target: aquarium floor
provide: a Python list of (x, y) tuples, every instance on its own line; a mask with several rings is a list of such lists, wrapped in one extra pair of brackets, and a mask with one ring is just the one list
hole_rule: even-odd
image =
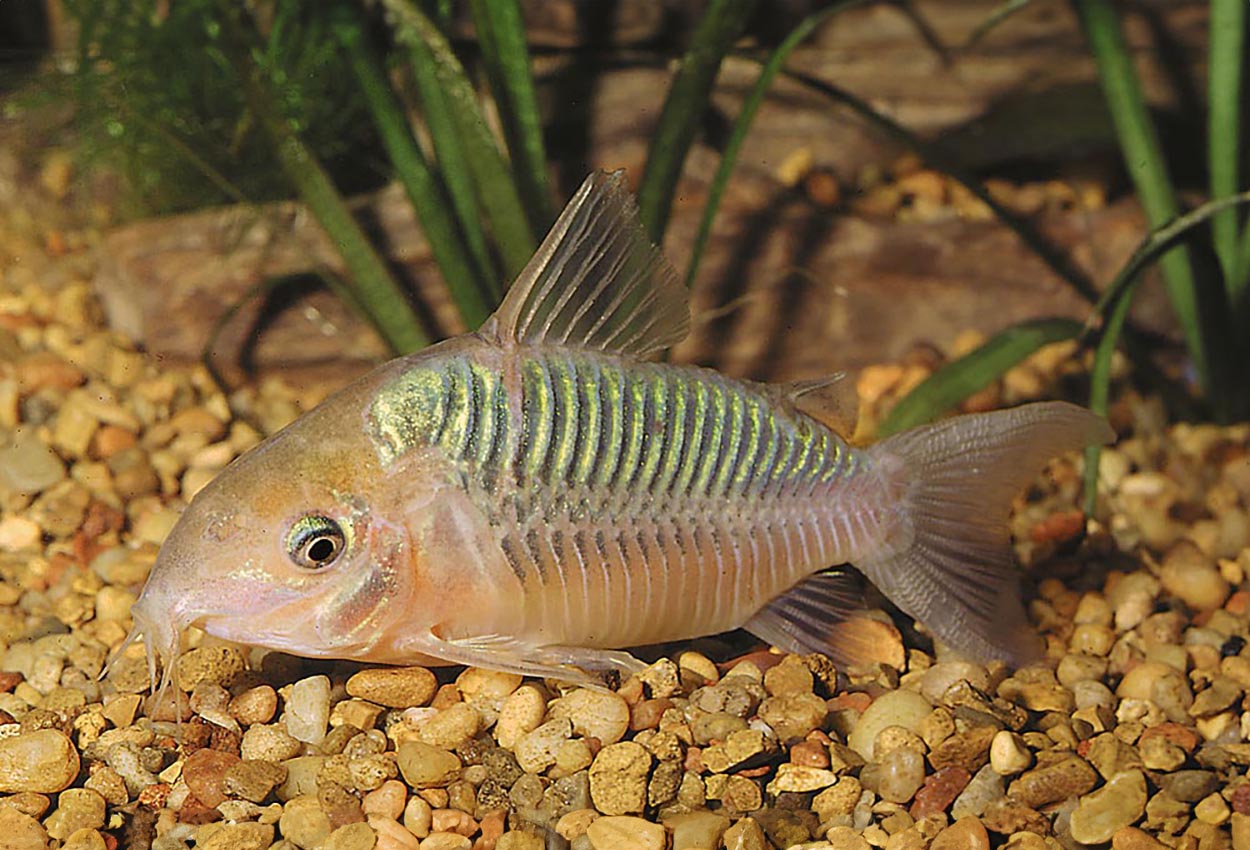
[[(822, 658), (779, 656), (739, 635), (653, 649), (649, 671), (610, 690), (574, 688), (479, 670), (380, 669), (265, 654), (191, 634), (178, 673), (190, 701), (151, 698), (142, 647), (130, 647), (102, 681), (101, 671), (130, 628), (129, 610), (165, 536), (187, 500), (233, 457), (322, 398), (331, 382), (269, 378), (223, 394), (202, 367), (156, 362), (102, 326), (89, 282), (95, 260), (90, 227), (55, 229), (14, 205), (0, 209), (0, 557), (0, 846), (8, 848), (363, 848), (593, 849), (814, 848), (912, 850), (1030, 850), (1110, 843), (1117, 850), (1250, 848), (1250, 714), (1243, 709), (1250, 682), (1250, 429), (1166, 424), (1157, 402), (1124, 388), (1111, 416), (1125, 438), (1104, 456), (1098, 508), (1090, 519), (1079, 512), (1080, 460), (1059, 458), (1017, 504), (1012, 525), (1028, 581), (1031, 620), (1047, 642), (1043, 659), (1021, 670), (969, 663), (943, 651), (905, 619), (862, 620), (879, 651), (859, 667), (837, 669)], [(1068, 348), (1047, 349), (969, 402), (973, 410), (1064, 393), (1080, 370)], [(859, 375), (865, 434), (893, 400), (974, 339), (965, 338)], [(43, 189), (53, 194), (65, 181), (50, 169)]]

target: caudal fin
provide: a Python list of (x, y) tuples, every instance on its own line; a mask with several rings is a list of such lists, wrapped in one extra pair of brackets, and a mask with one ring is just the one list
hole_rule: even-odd
[(875, 585), (901, 609), (921, 622), (938, 639), (980, 661), (995, 658), (1020, 661), (1036, 653), (1036, 637), (1031, 634), (1020, 599), (1007, 522), (1013, 497), (1040, 472), (1046, 461), (1058, 454), (1092, 444), (1111, 442), (1115, 435), (1104, 419), (1077, 405), (1047, 401), (995, 412), (961, 416), (909, 430), (874, 445), (871, 451), (897, 486), (904, 520), (887, 542), (884, 554), (856, 563)]

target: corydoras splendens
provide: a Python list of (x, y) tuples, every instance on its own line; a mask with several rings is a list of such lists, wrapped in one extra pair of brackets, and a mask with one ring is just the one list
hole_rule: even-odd
[(1043, 403), (947, 420), (900, 434), (866, 449), (852, 447), (829, 427), (834, 379), (775, 386), (736, 380), (706, 369), (645, 359), (683, 339), (689, 324), (687, 292), (644, 233), (620, 176), (595, 175), (582, 186), (497, 311), (480, 330), (384, 364), (235, 461), (195, 497), (167, 539), (134, 611), (136, 632), (169, 669), (184, 629), (193, 625), (222, 638), (302, 655), (390, 663), (468, 664), (529, 675), (582, 679), (595, 672), (638, 669), (629, 647), (744, 628), (784, 650), (856, 655), (831, 627), (854, 606), (837, 565), (853, 564), (888, 598), (946, 644), (978, 659), (1027, 653), (1027, 621), (1019, 599), (1006, 522), (1012, 497), (1054, 454), (1112, 438), (1104, 420), (1073, 404)]

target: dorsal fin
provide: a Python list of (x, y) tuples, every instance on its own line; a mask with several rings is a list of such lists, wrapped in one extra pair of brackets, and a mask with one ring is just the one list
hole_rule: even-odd
[(858, 392), (854, 381), (849, 379), (846, 372), (840, 372), (825, 376), (781, 384), (776, 388), (794, 407), (848, 439), (854, 434), (858, 420)]
[(649, 240), (639, 220), (637, 208), (625, 185), (623, 171), (592, 174), (570, 201), (536, 253), (509, 290), (500, 308), (482, 328), (505, 343), (562, 344), (642, 356), (674, 345), (686, 336), (689, 328), (689, 296), (671, 266)]

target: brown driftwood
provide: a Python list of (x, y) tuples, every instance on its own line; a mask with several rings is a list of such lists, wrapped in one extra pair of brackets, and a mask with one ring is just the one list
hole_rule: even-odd
[[(764, 105), (739, 159), (694, 295), (696, 311), (706, 312), (732, 301), (741, 305), (729, 315), (699, 324), (679, 355), (755, 376), (808, 373), (895, 357), (921, 337), (941, 343), (967, 327), (992, 332), (1012, 322), (1038, 315), (1082, 315), (1083, 304), (1000, 224), (957, 221), (900, 223), (822, 212), (795, 199), (783, 184), (783, 163), (798, 157), (849, 182), (867, 164), (887, 165), (899, 152), (874, 129), (791, 82), (780, 81)], [(981, 146), (960, 145), (975, 164), (1021, 154), (1019, 144), (1076, 121), (1060, 113), (1048, 127), (997, 127), (991, 118), (998, 102), (1025, 103), (1037, 91), (1050, 97), (1049, 109), (1065, 107), (1069, 94), (1095, 86), (1094, 69), (1067, 4), (1036, 2), (972, 46), (943, 56), (926, 41), (916, 23), (894, 5), (882, 4), (845, 11), (791, 62), (794, 67), (835, 83), (931, 139), (957, 133), (984, 118)], [(302, 206), (290, 203), (221, 209), (124, 226), (105, 237), (97, 285), (112, 323), (160, 355), (197, 357), (219, 317), (265, 278), (343, 270), (332, 246)], [(670, 71), (652, 67), (600, 68), (596, 77), (558, 57), (542, 74), (542, 94), (564, 190), (571, 190), (591, 166), (640, 170)], [(326, 291), (299, 296), (268, 322), (249, 354), (257, 365), (379, 359), (384, 349), (366, 326)], [(403, 194), (392, 188), (359, 202), (359, 210), (440, 334), (461, 331)], [(1120, 205), (1097, 213), (1052, 216), (1045, 227), (1096, 279), (1106, 280), (1145, 230), (1133, 208)], [(1137, 47), (1150, 98), (1165, 109), (1174, 95), (1152, 54), (1152, 20), (1188, 58), (1200, 57), (1207, 4), (1180, 0), (1128, 18), (1128, 39)], [(666, 249), (679, 266), (684, 265), (717, 158), (713, 133), (692, 151), (677, 199)], [(921, 0), (912, 4), (941, 44), (961, 46), (1001, 0)], [(723, 67), (715, 102), (722, 115), (732, 117), (756, 76), (755, 65), (735, 59)], [(216, 348), (227, 361), (236, 359), (257, 319), (259, 300), (229, 323)], [(565, 136), (589, 122), (580, 150)], [(1049, 143), (1064, 154), (1071, 139), (1061, 134)]]

